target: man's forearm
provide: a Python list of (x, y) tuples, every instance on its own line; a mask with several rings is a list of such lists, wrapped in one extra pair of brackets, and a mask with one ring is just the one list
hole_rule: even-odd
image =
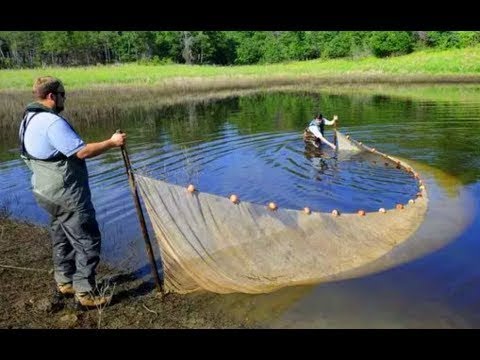
[(95, 156), (99, 155), (112, 148), (115, 147), (115, 143), (110, 139), (104, 141), (96, 143), (89, 143), (83, 148), (76, 153), (76, 156), (80, 159), (95, 157)]
[(326, 139), (326, 138), (322, 136), (320, 139), (320, 140), (330, 147), (335, 150), (336, 149), (334, 144), (333, 144)]

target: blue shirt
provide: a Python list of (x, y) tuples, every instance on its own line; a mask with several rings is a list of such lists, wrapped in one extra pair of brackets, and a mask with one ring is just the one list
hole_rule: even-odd
[[(48, 112), (41, 112), (34, 116), (29, 123), (25, 132), (24, 141), (25, 149), (30, 155), (39, 159), (48, 159), (61, 153), (68, 157), (73, 155), (86, 146), (84, 142), (65, 120), (59, 116)], [(30, 119), (34, 113), (29, 112), (26, 119)]]

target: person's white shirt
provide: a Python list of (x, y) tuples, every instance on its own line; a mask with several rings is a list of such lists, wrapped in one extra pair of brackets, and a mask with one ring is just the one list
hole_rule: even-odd
[(338, 118), (335, 114), (333, 120), (329, 120), (323, 117), (314, 119), (310, 122), (308, 129), (315, 135), (315, 137), (319, 139), (333, 149), (335, 149), (335, 145), (334, 145), (330, 142), (322, 135), (320, 131), (319, 126), (322, 120), (323, 120), (324, 124), (327, 125), (334, 125), (337, 119)]

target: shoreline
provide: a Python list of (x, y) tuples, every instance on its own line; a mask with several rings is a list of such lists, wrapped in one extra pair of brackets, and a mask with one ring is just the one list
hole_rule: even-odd
[(178, 329), (201, 328), (217, 329), (228, 328), (247, 328), (251, 326), (246, 320), (236, 319), (211, 307), (221, 297), (217, 294), (209, 293), (197, 293), (189, 295), (181, 295), (170, 293), (162, 297), (156, 291), (153, 283), (148, 279), (136, 278), (134, 274), (112, 270), (101, 261), (98, 270), (97, 281), (104, 281), (109, 283), (108, 291), (113, 291), (112, 303), (103, 309), (82, 310), (76, 308), (72, 297), (67, 298), (56, 294), (52, 268), (51, 241), (46, 227), (19, 220), (12, 219), (0, 214), (0, 328), (7, 329)]
[[(320, 74), (316, 75), (306, 74), (292, 74), (254, 75), (241, 75), (189, 76), (179, 76), (160, 79), (140, 79), (114, 83), (95, 82), (84, 85), (70, 84), (68, 79), (63, 81), (69, 92), (124, 89), (163, 91), (167, 94), (178, 93), (194, 93), (207, 91), (236, 90), (259, 88), (269, 88), (277, 86), (309, 85), (324, 86), (339, 85), (343, 86), (368, 85), (387, 85), (398, 86), (431, 85), (480, 84), (480, 74), (390, 74), (371, 72), (354, 72), (343, 74)], [(0, 93), (6, 95), (16, 95), (24, 93), (31, 97), (31, 91), (30, 87), (0, 87)]]

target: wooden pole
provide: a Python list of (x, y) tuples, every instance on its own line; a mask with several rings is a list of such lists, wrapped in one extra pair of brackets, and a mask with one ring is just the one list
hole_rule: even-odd
[(338, 150), (337, 132), (337, 124), (338, 118), (335, 114), (334, 117), (334, 121), (335, 119), (334, 128), (334, 142), (333, 142), (335, 146), (336, 150)]
[[(163, 294), (164, 292), (163, 285), (161, 280), (158, 274), (158, 271), (153, 252), (142, 209), (139, 198), (134, 176), (128, 154), (126, 149), (124, 145), (121, 148), (122, 155), (124, 162), (126, 170), (127, 175), (129, 180), (130, 188), (134, 201), (135, 207), (145, 243), (147, 255), (148, 255), (151, 266), (152, 274), (154, 278), (157, 289)], [(116, 133), (122, 133), (122, 130), (117, 130)]]

